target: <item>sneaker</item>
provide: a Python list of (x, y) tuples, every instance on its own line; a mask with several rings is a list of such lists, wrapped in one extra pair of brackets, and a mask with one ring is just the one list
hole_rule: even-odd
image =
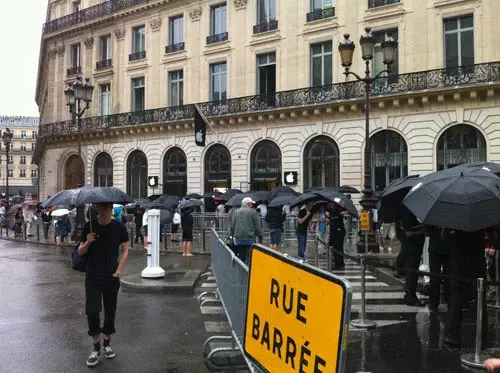
[(87, 366), (91, 367), (96, 366), (99, 362), (101, 354), (101, 352), (93, 351), (92, 352), (86, 362)]
[(115, 357), (116, 355), (111, 346), (108, 346), (104, 347), (104, 357), (107, 359), (111, 359)]

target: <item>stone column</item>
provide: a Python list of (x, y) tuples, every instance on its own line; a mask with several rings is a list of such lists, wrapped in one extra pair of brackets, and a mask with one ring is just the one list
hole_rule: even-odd
[(43, 117), (46, 123), (54, 122), (57, 117), (57, 113), (56, 100), (55, 98), (57, 93), (56, 88), (57, 87), (56, 74), (57, 51), (57, 47), (54, 46), (49, 48), (48, 52), (46, 76), (47, 98), (45, 109), (45, 113), (48, 113)]
[[(92, 78), (93, 67), (94, 61), (93, 57), (94, 37), (90, 36), (84, 39), (85, 52), (85, 56), (84, 60), (82, 64), (82, 76), (85, 78)], [(92, 102), (90, 106), (89, 112), (86, 116), (93, 116), (97, 115), (98, 105), (99, 107), (96, 97), (98, 97), (98, 87), (95, 88), (93, 93)]]
[(208, 34), (207, 32), (201, 32), (200, 20), (202, 13), (202, 9), (199, 5), (189, 9), (189, 19), (192, 23), (185, 27), (186, 32), (185, 35), (187, 55), (189, 62), (184, 72), (184, 103), (206, 101), (209, 92), (200, 92), (200, 85), (204, 88), (205, 84), (200, 84), (201, 81), (201, 69), (209, 69), (205, 64), (205, 60), (202, 56), (202, 49), (204, 48), (205, 38)]
[(124, 111), (127, 106), (121, 105), (121, 103), (125, 98), (122, 92), (123, 86), (123, 82), (121, 82), (121, 77), (126, 75), (124, 74), (120, 73), (124, 71), (123, 65), (125, 60), (124, 51), (124, 45), (123, 41), (125, 38), (126, 33), (126, 29), (122, 26), (114, 30), (115, 37), (115, 42), (113, 46), (112, 64), (116, 73), (113, 77), (112, 85), (111, 89), (112, 107), (113, 115)]
[[(163, 97), (160, 92), (161, 89), (165, 89), (166, 85), (162, 83), (163, 79), (160, 72), (160, 52), (162, 50), (161, 39), (161, 34), (160, 32), (163, 18), (157, 17), (149, 21), (149, 31), (146, 37), (147, 50), (148, 52), (147, 58), (150, 68), (150, 73), (148, 76), (148, 82), (146, 82), (146, 88), (147, 92), (146, 99), (146, 109), (156, 108), (167, 105), (160, 105), (160, 97)], [(159, 47), (160, 51), (157, 51)]]
[(246, 72), (247, 53), (245, 44), (237, 40), (237, 36), (241, 35), (241, 30), (248, 30), (247, 23), (247, 0), (233, 0), (235, 12), (230, 22), (229, 39), (234, 48), (239, 49), (238, 53), (232, 53), (230, 64), (227, 70), (232, 72), (228, 73), (228, 78), (232, 81), (228, 83), (229, 93), (231, 97), (237, 97), (247, 95), (247, 88), (249, 84), (246, 80), (247, 75)]

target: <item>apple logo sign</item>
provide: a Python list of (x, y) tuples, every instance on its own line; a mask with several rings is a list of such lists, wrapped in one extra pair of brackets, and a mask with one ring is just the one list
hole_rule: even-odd
[(285, 172), (285, 178), (284, 176), (285, 182), (286, 184), (291, 185), (296, 185), (297, 183), (297, 172), (293, 171), (289, 172)]

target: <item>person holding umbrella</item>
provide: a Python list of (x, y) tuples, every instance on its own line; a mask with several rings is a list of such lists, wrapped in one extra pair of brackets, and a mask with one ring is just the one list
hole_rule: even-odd
[(333, 251), (334, 270), (343, 270), (345, 267), (343, 252), (344, 254), (344, 240), (346, 232), (344, 224), (344, 214), (342, 210), (338, 204), (334, 203), (328, 203), (329, 217), (330, 231), (329, 240), (329, 244)]
[(192, 213), (195, 207), (187, 207), (183, 212), (181, 219), (182, 232), (183, 248), (183, 252), (182, 256), (186, 256), (190, 257), (193, 256), (191, 252), (191, 247), (193, 239), (193, 235), (194, 219)]
[(309, 202), (301, 208), (299, 212), (298, 216), (296, 232), (298, 244), (298, 255), (301, 259), (305, 257), (305, 253), (307, 242), (307, 232), (309, 224), (313, 216), (312, 211), (313, 203)]
[(286, 215), (283, 208), (277, 207), (269, 207), (266, 214), (265, 219), (268, 225), (270, 232), (270, 244), (272, 249), (279, 251), (282, 240), (283, 224), (286, 219)]

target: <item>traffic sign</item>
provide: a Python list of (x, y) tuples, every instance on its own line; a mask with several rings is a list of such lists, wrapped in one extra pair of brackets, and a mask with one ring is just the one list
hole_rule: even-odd
[(362, 231), (367, 232), (371, 231), (370, 214), (369, 212), (363, 211), (361, 212), (360, 213), (360, 226)]
[(352, 295), (351, 285), (344, 279), (327, 272), (302, 263), (259, 245), (254, 245), (251, 253), (244, 342), (244, 349), (247, 356), (264, 371), (285, 373), (292, 372), (314, 372), (321, 373), (332, 372), (343, 373), (344, 364)]

